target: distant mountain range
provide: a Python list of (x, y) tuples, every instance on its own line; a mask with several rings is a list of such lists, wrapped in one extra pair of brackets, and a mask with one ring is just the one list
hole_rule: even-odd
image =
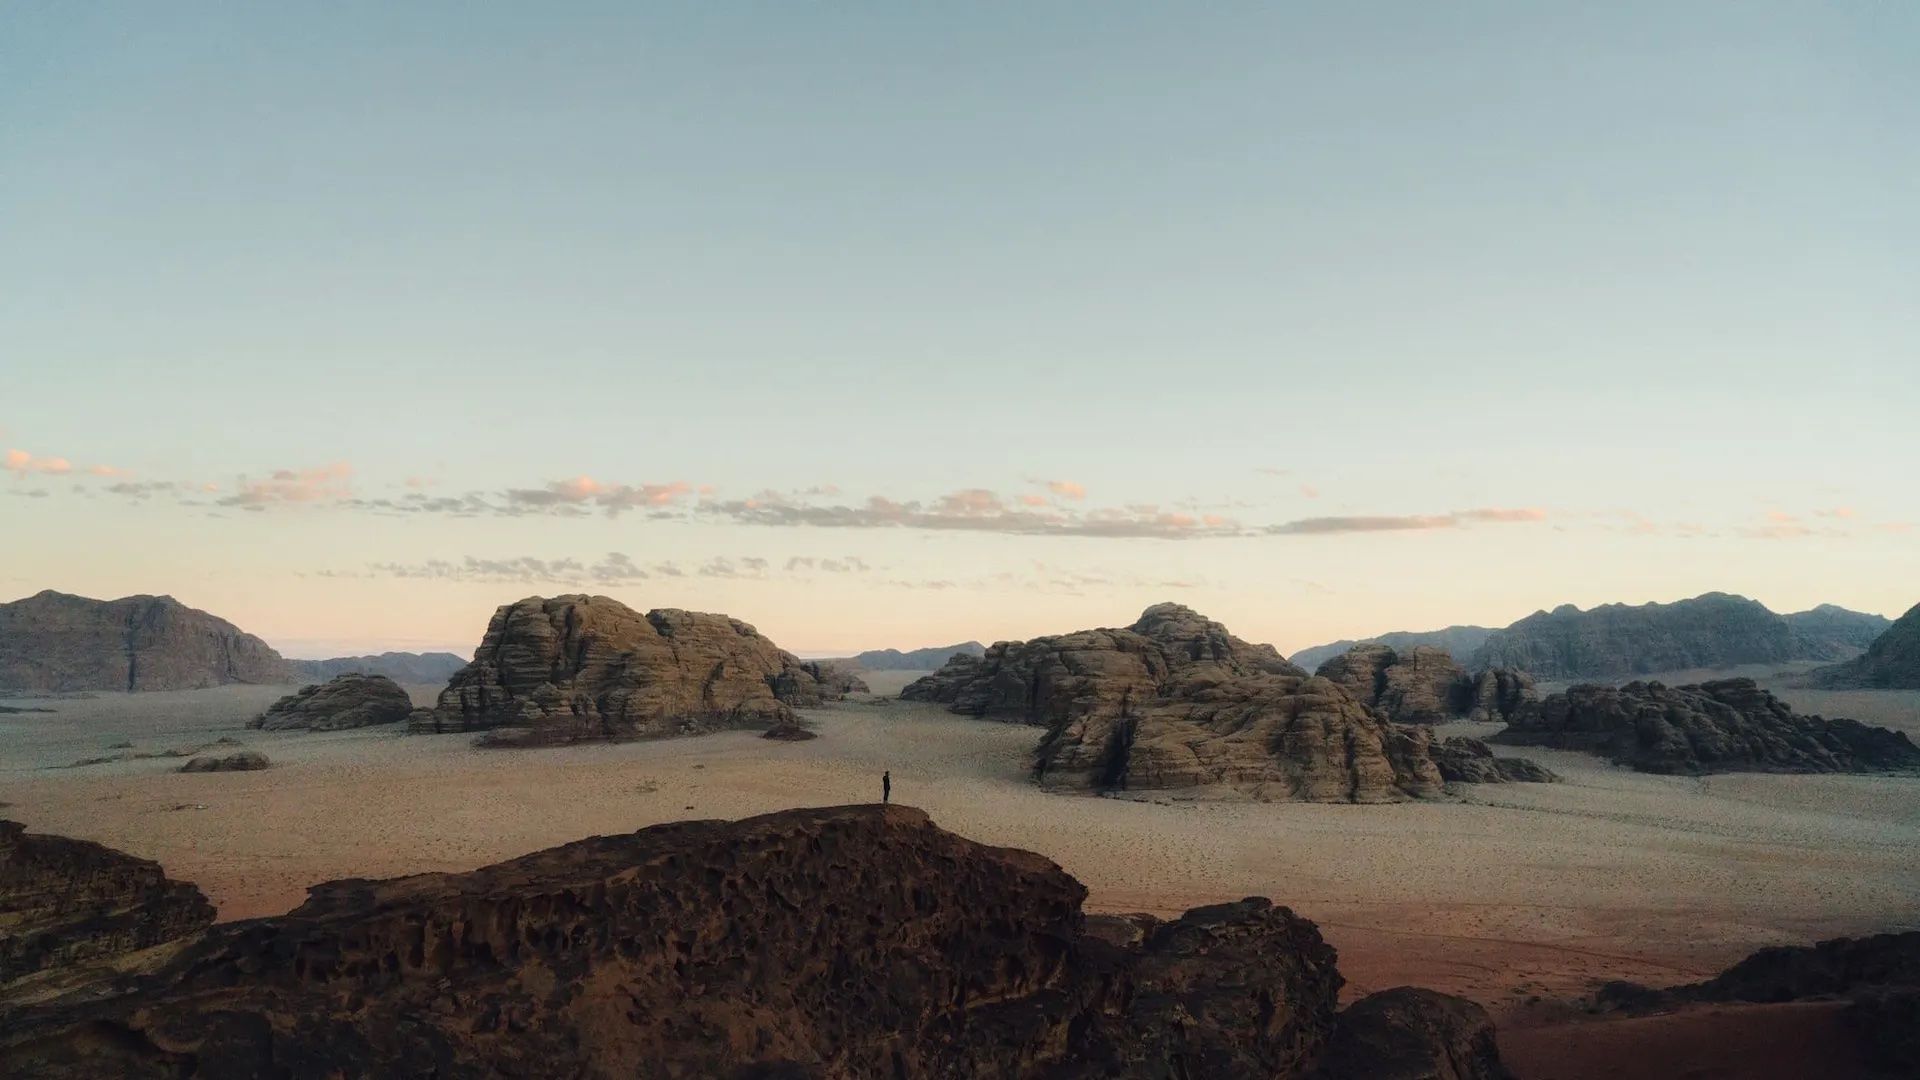
[(1360, 644), (1384, 644), (1398, 651), (1408, 651), (1417, 646), (1430, 646), (1442, 649), (1464, 664), (1490, 635), (1496, 632), (1494, 628), (1465, 625), (1457, 625), (1438, 630), (1420, 632), (1396, 631), (1360, 640), (1342, 640), (1301, 650), (1288, 658), (1292, 663), (1310, 672), (1317, 670), (1322, 663)]
[[(1758, 602), (1726, 593), (1712, 593), (1666, 604), (1610, 604), (1583, 611), (1572, 604), (1536, 613), (1500, 630), (1461, 626), (1423, 633), (1396, 633), (1368, 639), (1401, 648), (1424, 644), (1445, 648), (1470, 669), (1513, 668), (1543, 679), (1603, 679), (1698, 668), (1724, 668), (1746, 664), (1841, 659), (1857, 655), (1893, 624), (1885, 617), (1828, 605), (1782, 616)], [(1340, 642), (1296, 652), (1292, 661), (1310, 669), (1356, 643)]]
[(399, 683), (442, 684), (469, 662), (466, 658), (447, 652), (386, 652), (382, 654), (314, 660), (288, 660), (297, 676), (302, 679), (321, 681), (343, 674), (382, 675)]
[(194, 689), (229, 684), (284, 684), (323, 680), (348, 672), (386, 675), (398, 682), (443, 683), (467, 661), (451, 653), (397, 653), (318, 660), (288, 660), (259, 638), (210, 613), (187, 606), (169, 596), (139, 595), (104, 601), (47, 590), (33, 596), (0, 605), (0, 689), (44, 693), (87, 691), (148, 691)]
[(913, 670), (937, 670), (955, 653), (978, 657), (984, 655), (986, 647), (977, 641), (968, 641), (959, 644), (941, 647), (931, 647), (906, 651), (891, 649), (872, 650), (860, 653), (843, 661), (868, 671)]

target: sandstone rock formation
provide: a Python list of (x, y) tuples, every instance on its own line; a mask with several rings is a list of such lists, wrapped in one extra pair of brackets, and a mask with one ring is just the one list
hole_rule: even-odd
[(167, 879), (158, 865), (93, 843), (56, 836), (29, 834), (17, 822), (0, 820), (0, 984), (46, 968), (71, 966), (159, 944), (200, 930), (214, 922), (215, 910), (195, 886)]
[(1237, 792), (1269, 800), (1383, 802), (1436, 794), (1444, 788), (1427, 731), (1392, 724), (1328, 679), (1307, 676), (1266, 646), (1248, 644), (1185, 607), (1165, 603), (1148, 609), (1133, 626), (994, 644), (982, 658), (956, 657), (943, 669), (906, 687), (901, 698), (946, 703), (953, 712), (1045, 726), (1035, 759), (1035, 777), (1044, 788), (1076, 792), (1189, 788)]
[[(472, 663), (455, 675), (439, 698), (431, 726), (436, 732), (481, 731), (486, 745), (547, 745), (589, 740), (652, 738), (743, 727), (763, 727), (792, 718), (792, 706), (813, 706), (842, 695), (841, 689), (822, 685), (814, 671), (740, 620), (718, 615), (663, 609), (641, 614), (609, 597), (569, 595), (549, 599), (534, 597), (498, 608)], [(410, 722), (410, 729), (423, 730), (429, 725)]]
[(222, 755), (204, 755), (191, 758), (178, 770), (184, 773), (246, 771), (264, 770), (270, 767), (270, 759), (263, 753), (252, 750), (244, 750)]
[(1710, 593), (1687, 600), (1640, 605), (1610, 604), (1583, 611), (1572, 605), (1536, 613), (1492, 634), (1473, 655), (1470, 668), (1512, 668), (1542, 679), (1602, 679), (1692, 669), (1831, 658), (1854, 648), (1845, 644), (1875, 618), (1828, 605), (1791, 616), (1780, 616), (1753, 600), (1722, 593)]
[(1350, 696), (1398, 723), (1436, 723), (1456, 719), (1502, 722), (1535, 696), (1532, 680), (1522, 673), (1501, 669), (1470, 675), (1447, 652), (1427, 645), (1402, 650), (1383, 644), (1360, 644), (1322, 664), (1315, 674), (1339, 684)]
[(1658, 682), (1634, 682), (1618, 689), (1584, 684), (1552, 696), (1517, 715), (1494, 741), (1589, 751), (1644, 772), (1691, 774), (1733, 771), (1794, 772), (1857, 772), (1920, 767), (1920, 752), (1905, 734), (1849, 720), (1800, 715), (1749, 679), (1739, 678), (1671, 688)]
[(1920, 605), (1915, 605), (1871, 642), (1864, 654), (1849, 662), (1816, 670), (1808, 676), (1812, 685), (1836, 688), (1920, 689)]
[(938, 669), (954, 656), (962, 654), (977, 657), (984, 654), (986, 648), (979, 641), (968, 641), (949, 646), (924, 648), (904, 651), (892, 648), (864, 651), (848, 659), (848, 663), (855, 668), (868, 671), (909, 671)]
[(1327, 661), (1350, 650), (1357, 645), (1382, 644), (1401, 651), (1423, 646), (1437, 648), (1447, 653), (1457, 662), (1465, 665), (1489, 636), (1495, 632), (1495, 628), (1467, 625), (1454, 625), (1439, 630), (1419, 632), (1398, 631), (1358, 640), (1345, 639), (1300, 650), (1289, 656), (1291, 662), (1306, 670), (1315, 671)]
[(402, 684), (442, 684), (468, 663), (466, 659), (453, 653), (441, 652), (416, 653), (410, 652), (388, 652), (379, 654), (314, 660), (288, 660), (297, 677), (309, 680), (327, 680), (343, 674), (381, 675)]
[(1553, 782), (1559, 779), (1557, 775), (1539, 764), (1524, 758), (1496, 757), (1489, 746), (1481, 740), (1463, 736), (1453, 736), (1432, 745), (1431, 753), (1443, 779), (1448, 782), (1477, 783), (1534, 782)]
[(308, 686), (277, 701), (247, 726), (258, 729), (326, 731), (392, 723), (406, 720), (414, 709), (407, 692), (391, 679), (377, 675), (343, 674), (323, 684)]
[(852, 670), (838, 662), (830, 661), (805, 661), (800, 665), (813, 679), (818, 688), (818, 695), (829, 700), (854, 694), (865, 694), (870, 692), (867, 683)]
[(263, 641), (208, 613), (187, 607), (168, 596), (133, 596), (111, 601), (101, 601), (50, 591), (0, 606), (0, 688), (44, 692), (99, 690), (139, 691), (191, 689), (231, 683), (275, 683), (291, 681), (289, 665)]
[[(467, 873), (325, 883), (289, 915), (216, 926), (150, 972), (43, 1004), (9, 1007), (0, 994), (0, 1074), (47, 1077), (264, 1075), (609, 1076), (820, 1078), (1210, 1077), (1221, 1080), (1446, 1075), (1488, 1080), (1503, 1076), (1475, 1009), (1454, 999), (1399, 990), (1336, 1014), (1336, 958), (1311, 923), (1260, 898), (1196, 909), (1175, 920), (1083, 916), (1084, 888), (1044, 857), (976, 844), (938, 829), (917, 809), (868, 806), (789, 811), (734, 823), (701, 820), (588, 839)], [(1426, 1075), (1411, 1069), (1440, 1060), (1469, 1061), (1474, 1071)]]

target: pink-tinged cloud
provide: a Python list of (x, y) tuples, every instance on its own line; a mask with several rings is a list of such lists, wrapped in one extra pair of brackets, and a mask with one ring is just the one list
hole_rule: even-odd
[(1504, 523), (1519, 522), (1536, 522), (1546, 520), (1548, 516), (1545, 510), (1537, 508), (1479, 508), (1457, 512), (1461, 518), (1471, 521)]
[(1792, 524), (1799, 520), (1795, 515), (1777, 510), (1773, 510), (1768, 512), (1766, 516), (1768, 521), (1778, 524)]
[(1039, 508), (1049, 505), (1048, 500), (1043, 496), (1031, 493), (1027, 493), (1019, 496), (1019, 501), (1022, 506)]
[(1084, 486), (1076, 482), (1063, 480), (1053, 480), (1046, 483), (1049, 491), (1060, 498), (1077, 501), (1084, 500), (1087, 494)]
[(1298, 490), (1301, 495), (1310, 499), (1316, 499), (1321, 495), (1320, 491), (1315, 485), (1303, 483), (1299, 486)]
[(570, 479), (550, 482), (540, 489), (511, 489), (505, 492), (508, 513), (543, 512), (580, 515), (587, 505), (597, 506), (612, 516), (633, 509), (666, 507), (694, 493), (692, 484), (678, 481), (662, 484), (625, 485), (604, 483), (584, 474)]
[(67, 459), (59, 457), (37, 457), (24, 450), (10, 448), (0, 460), (0, 468), (20, 475), (33, 474), (65, 474), (72, 471), (73, 466)]
[(256, 510), (275, 505), (316, 504), (346, 499), (351, 496), (352, 466), (346, 462), (336, 462), (314, 468), (277, 470), (264, 480), (241, 479), (234, 494), (219, 500), (220, 505)]
[(129, 471), (104, 464), (96, 464), (87, 470), (89, 474), (100, 477), (113, 478), (127, 477)]
[(1816, 511), (1816, 516), (1841, 519), (1854, 519), (1858, 513), (1851, 507), (1842, 506)]

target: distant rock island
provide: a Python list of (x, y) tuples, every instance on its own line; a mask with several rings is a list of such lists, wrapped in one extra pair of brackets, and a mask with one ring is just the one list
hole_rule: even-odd
[(986, 647), (977, 641), (968, 641), (956, 645), (941, 647), (931, 647), (905, 651), (894, 649), (868, 650), (844, 661), (851, 666), (868, 671), (935, 670), (945, 664), (953, 655), (960, 654), (977, 657), (984, 654)]
[[(1428, 729), (1395, 724), (1330, 679), (1309, 676), (1266, 645), (1250, 644), (1181, 604), (1151, 606), (1129, 628), (1092, 630), (993, 645), (982, 658), (954, 657), (944, 668), (904, 688), (902, 699), (943, 703), (953, 712), (1044, 727), (1035, 756), (1035, 777), (1044, 788), (1073, 792), (1181, 789), (1233, 791), (1259, 799), (1328, 802), (1388, 802), (1438, 794), (1449, 779), (1472, 781), (1476, 776), (1442, 774)], [(1475, 770), (1477, 777), (1495, 781), (1513, 778), (1489, 768)]]
[(289, 664), (262, 640), (209, 613), (188, 607), (169, 596), (132, 596), (106, 602), (47, 590), (27, 598), (0, 606), (0, 688), (35, 692), (184, 690), (235, 683), (274, 684), (295, 681)]
[(393, 723), (407, 720), (414, 707), (406, 691), (393, 680), (384, 676), (350, 673), (337, 676), (322, 684), (310, 685), (277, 701), (247, 726), (258, 729), (327, 731)]
[(1871, 642), (1863, 655), (1845, 663), (1815, 670), (1808, 675), (1809, 685), (1836, 688), (1920, 689), (1920, 605), (1916, 605)]
[(1296, 665), (1310, 671), (1316, 670), (1329, 659), (1349, 651), (1356, 645), (1377, 644), (1404, 651), (1423, 646), (1440, 649), (1462, 664), (1468, 663), (1474, 653), (1496, 629), (1486, 627), (1467, 625), (1456, 625), (1437, 630), (1420, 632), (1396, 631), (1364, 639), (1338, 641), (1297, 651), (1289, 659)]
[[(786, 811), (734, 822), (688, 821), (577, 841), (469, 872), (321, 883), (289, 914), (204, 927), (212, 911), (189, 885), (180, 915), (148, 915), (147, 905), (174, 903), (154, 865), (97, 850), (147, 869), (148, 878), (119, 891), (131, 923), (153, 928), (142, 938), (69, 936), (68, 956), (122, 952), (168, 934), (177, 944), (120, 972), (70, 972), (64, 995), (33, 988), (16, 1004), (0, 986), (0, 1074), (93, 1080), (106, 1076), (635, 1076), (929, 1080), (951, 1077), (1205, 1077), (1220, 1080), (1377, 1080), (1388, 1077), (1507, 1080), (1487, 1011), (1464, 999), (1406, 986), (1363, 998), (1341, 1011), (1338, 959), (1312, 922), (1261, 897), (1192, 909), (1176, 919), (1084, 913), (1085, 887), (1042, 855), (979, 844), (937, 828), (922, 810), (872, 805)], [(71, 868), (75, 885), (97, 888), (84, 862)], [(58, 872), (41, 874), (45, 895), (62, 893)], [(57, 850), (73, 840), (26, 838)]]
[(1720, 668), (1746, 664), (1845, 659), (1855, 656), (1892, 624), (1884, 617), (1825, 604), (1807, 611), (1781, 615), (1752, 600), (1719, 592), (1666, 604), (1604, 605), (1585, 611), (1571, 604), (1533, 614), (1503, 629), (1461, 625), (1428, 632), (1395, 632), (1357, 641), (1341, 641), (1298, 651), (1291, 660), (1311, 670), (1360, 644), (1382, 644), (1403, 652), (1422, 646), (1444, 650), (1470, 671), (1505, 668), (1547, 680), (1606, 679), (1698, 668)]
[(453, 676), (434, 710), (417, 715), (408, 725), (415, 732), (479, 732), (484, 745), (515, 746), (664, 737), (735, 728), (765, 728), (794, 721), (793, 707), (817, 705), (865, 684), (829, 665), (802, 663), (738, 618), (664, 608), (643, 614), (605, 596), (567, 595), (550, 598), (532, 597), (498, 608), (471, 663)]
[(1634, 682), (1618, 688), (1580, 684), (1523, 709), (1496, 738), (1496, 742), (1589, 751), (1644, 772), (1691, 775), (1739, 771), (1820, 773), (1920, 769), (1920, 750), (1902, 733), (1853, 721), (1801, 715), (1747, 678), (1736, 678), (1672, 688), (1657, 682)]
[(310, 680), (326, 680), (342, 674), (380, 675), (402, 684), (443, 684), (469, 661), (455, 653), (439, 652), (418, 653), (408, 652), (386, 652), (375, 655), (355, 656), (316, 660), (292, 660), (288, 662), (297, 677)]

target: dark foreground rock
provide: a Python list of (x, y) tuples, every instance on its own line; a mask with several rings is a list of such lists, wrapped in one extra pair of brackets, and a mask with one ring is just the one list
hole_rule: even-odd
[(245, 771), (265, 770), (271, 766), (270, 759), (263, 753), (251, 749), (226, 754), (194, 756), (180, 767), (179, 771), (183, 773)]
[(1471, 1001), (1416, 987), (1402, 987), (1375, 993), (1347, 1008), (1342, 1015), (1318, 1076), (1328, 1080), (1504, 1080), (1512, 1076), (1500, 1062), (1493, 1024), (1485, 1009)]
[[(917, 809), (869, 806), (789, 811), (736, 822), (686, 822), (581, 841), (467, 873), (325, 883), (289, 915), (217, 926), (151, 970), (51, 1001), (9, 1006), (0, 992), (0, 1074), (27, 1076), (625, 1076), (775, 1078), (1093, 1077), (1330, 1078), (1430, 1075), (1402, 1062), (1469, 1060), (1476, 1070), (1438, 1075), (1498, 1078), (1498, 1057), (1480, 1054), (1479, 1013), (1455, 999), (1403, 992), (1338, 1013), (1335, 956), (1311, 923), (1261, 898), (1195, 909), (1175, 920), (1083, 916), (1084, 888), (1050, 861), (1027, 852), (981, 846), (938, 829)], [(1364, 1052), (1375, 1033), (1392, 1044), (1379, 1054)]]
[(1560, 778), (1552, 771), (1528, 759), (1495, 756), (1489, 746), (1481, 740), (1463, 736), (1454, 736), (1432, 744), (1431, 752), (1443, 779), (1449, 782), (1481, 783), (1534, 782), (1554, 782)]
[(1616, 688), (1580, 684), (1519, 713), (1493, 741), (1588, 751), (1648, 773), (1687, 774), (1735, 771), (1792, 772), (1862, 772), (1920, 768), (1920, 751), (1904, 734), (1850, 720), (1801, 715), (1747, 678), (1738, 678), (1672, 688), (1658, 682), (1635, 682)]
[(1042, 787), (1067, 792), (1180, 789), (1236, 793), (1267, 800), (1374, 803), (1436, 795), (1445, 783), (1430, 753), (1431, 732), (1392, 723), (1330, 679), (1308, 676), (1267, 646), (1246, 643), (1184, 606), (1164, 604), (1149, 608), (1134, 625), (993, 645), (983, 658), (956, 656), (943, 669), (905, 688), (902, 698), (945, 703), (953, 712), (1040, 725), (1046, 729), (1035, 752), (1035, 776)]
[(430, 722), (410, 720), (410, 731), (482, 732), (484, 745), (517, 746), (663, 737), (746, 727), (764, 727), (793, 719), (793, 706), (812, 706), (841, 697), (856, 680), (818, 664), (806, 665), (741, 621), (727, 616), (663, 609), (642, 614), (608, 597), (572, 595), (528, 599), (497, 609), (472, 663), (455, 675), (439, 699)]
[(1896, 1076), (1920, 1076), (1920, 931), (1828, 940), (1808, 947), (1763, 948), (1706, 982), (1656, 989), (1622, 981), (1605, 985), (1596, 997), (1600, 1006), (1638, 1013), (1668, 1011), (1694, 1004), (1742, 1002), (1771, 1004), (1816, 1000), (1843, 1000), (1849, 1003), (1842, 1015), (1845, 1028), (1858, 1042), (1867, 1062)]
[(308, 686), (277, 701), (247, 726), (258, 729), (326, 731), (394, 723), (406, 720), (413, 711), (413, 705), (406, 691), (391, 679), (381, 675), (342, 674), (322, 684)]
[(56, 836), (29, 834), (17, 822), (0, 820), (0, 984), (43, 969), (78, 965), (167, 942), (200, 931), (213, 922), (215, 909), (194, 885), (168, 880), (159, 865), (94, 843)]
[(1832, 688), (1920, 689), (1920, 605), (1916, 605), (1871, 642), (1864, 653), (1849, 662), (1809, 672), (1808, 681), (1811, 685)]

